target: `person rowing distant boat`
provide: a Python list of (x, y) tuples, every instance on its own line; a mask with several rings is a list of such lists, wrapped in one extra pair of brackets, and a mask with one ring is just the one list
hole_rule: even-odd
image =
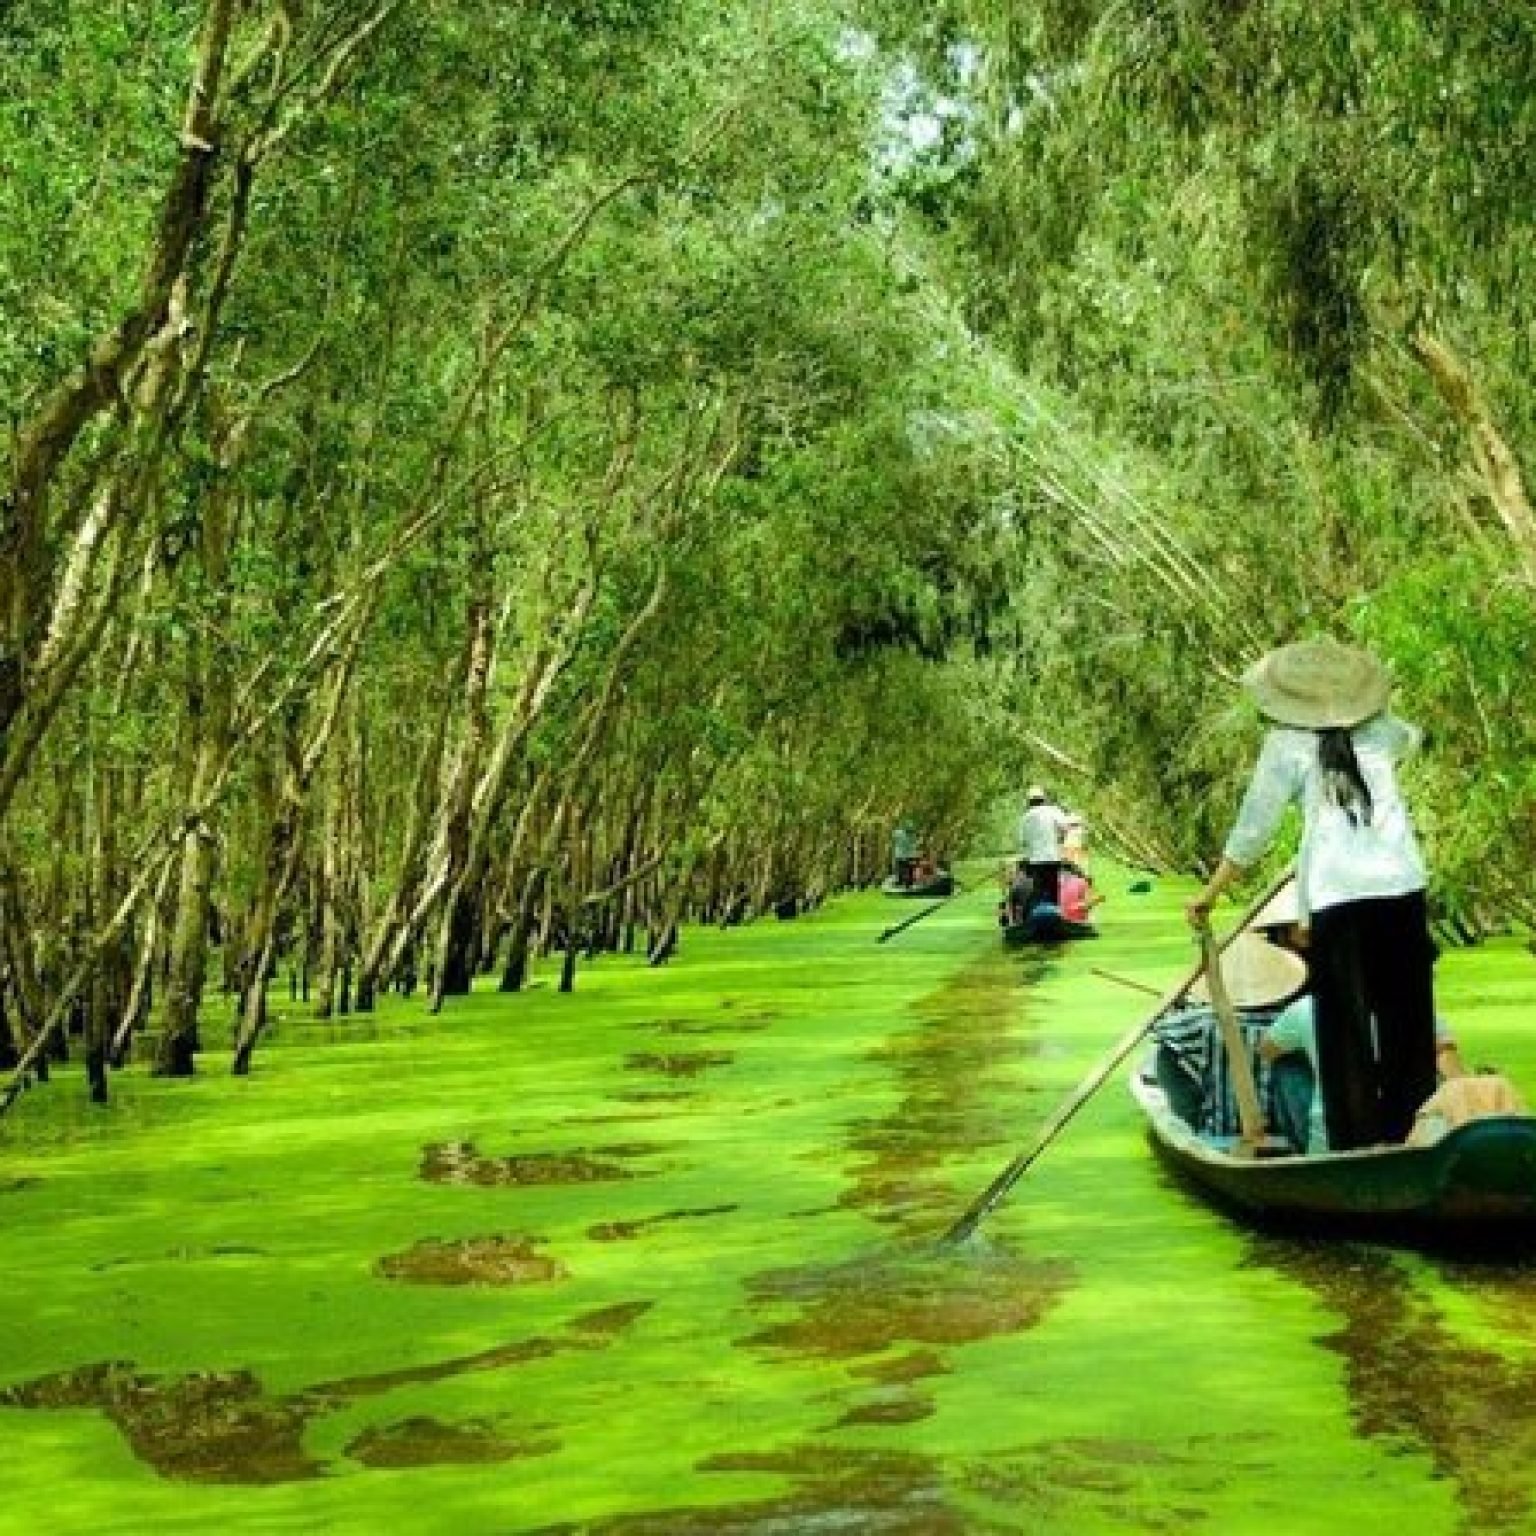
[(1187, 911), (1192, 925), (1203, 926), (1219, 896), (1265, 854), (1289, 806), (1298, 804), (1304, 819), (1297, 882), (1301, 920), (1309, 928), (1319, 1077), (1330, 1145), (1337, 1150), (1405, 1140), (1420, 1106), (1435, 1090), (1433, 947), (1427, 920), (1425, 867), (1394, 769), (1419, 743), (1416, 729), (1386, 712), (1391, 683), (1383, 663), (1365, 650), (1324, 640), (1296, 642), (1265, 655), (1242, 679), (1270, 727), (1221, 861)]
[(1037, 900), (1060, 907), (1059, 879), (1063, 860), (1062, 842), (1071, 829), (1067, 813), (1055, 803), (1043, 787), (1035, 784), (1026, 793), (1026, 808), (1020, 823), (1019, 838), (1022, 859)]

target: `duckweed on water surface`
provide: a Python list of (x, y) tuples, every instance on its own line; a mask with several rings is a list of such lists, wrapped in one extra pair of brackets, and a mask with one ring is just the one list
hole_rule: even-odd
[[(429, 1027), (405, 1004), (368, 1037), (274, 1048), (253, 1078), (169, 1083), (126, 1074), (112, 1108), (89, 1112), (69, 1074), (32, 1097), (0, 1134), (0, 1428), (15, 1479), (0, 1512), (4, 1532), (276, 1531), (773, 1532), (1521, 1532), (1536, 1527), (1536, 1269), (1254, 1236), (1170, 1185), (1147, 1150), (1121, 1084), (1110, 1084), (967, 1248), (939, 1250), (939, 1234), (1143, 1006), (1088, 966), (1163, 984), (1188, 958), (1174, 894), (1128, 895), (1120, 883), (1092, 953), (1004, 954), (982, 897), (964, 897), (885, 946), (873, 943), (888, 915), (878, 896), (853, 897), (798, 922), (692, 934), (668, 970), (603, 959), (574, 994), (477, 995)], [(1496, 1060), (1536, 1090), (1536, 962), (1513, 942), (1446, 957), (1441, 1000), (1474, 1059)]]

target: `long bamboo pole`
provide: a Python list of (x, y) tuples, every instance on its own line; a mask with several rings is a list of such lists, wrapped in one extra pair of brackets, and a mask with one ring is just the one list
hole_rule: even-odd
[[(964, 1242), (1036, 1161), (1152, 1028), (1188, 991), (1206, 970), (1205, 954), (1170, 990), (1161, 995), (1154, 1009), (1116, 1042), (1050, 1117), (1030, 1145), (1006, 1166), (941, 1238), (942, 1247)], [(1290, 866), (1250, 904), (1237, 926), (1220, 941), (1211, 940), (1216, 954), (1225, 950), (1293, 876)]]
[(1227, 1049), (1228, 1067), (1238, 1104), (1242, 1154), (1256, 1158), (1265, 1137), (1265, 1125), (1252, 1065), (1221, 969), (1216, 939), (1207, 921), (1198, 930), (1208, 993)]

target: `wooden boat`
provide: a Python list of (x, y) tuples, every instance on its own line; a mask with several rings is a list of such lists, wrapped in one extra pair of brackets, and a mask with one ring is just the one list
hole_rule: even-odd
[(954, 893), (955, 883), (952, 872), (942, 871), (927, 881), (904, 886), (891, 877), (884, 881), (881, 888), (884, 895), (901, 898), (935, 899), (947, 897)]
[(1002, 931), (1005, 945), (1016, 947), (1032, 944), (1098, 938), (1098, 931), (1092, 924), (1067, 918), (1058, 912), (1053, 911), (1048, 913), (1032, 915), (1022, 923), (1003, 926)]
[(1468, 1121), (1431, 1144), (1308, 1155), (1285, 1154), (1277, 1144), (1258, 1158), (1232, 1155), (1233, 1141), (1223, 1143), (1196, 1135), (1169, 1107), (1149, 1063), (1132, 1074), (1130, 1091), (1146, 1117), (1153, 1147), (1180, 1178), (1227, 1209), (1267, 1225), (1339, 1231), (1436, 1243), (1536, 1244), (1536, 1117), (1499, 1116)]

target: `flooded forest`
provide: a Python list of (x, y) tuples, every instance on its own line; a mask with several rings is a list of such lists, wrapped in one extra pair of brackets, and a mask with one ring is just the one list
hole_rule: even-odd
[[(1268, 1231), (1205, 1201), (1154, 1155), (1113, 1047), (1196, 960), (1184, 909), (1220, 864), (1265, 725), (1241, 683), (1261, 656), (1301, 638), (1368, 648), (1423, 742), (1401, 773), (1427, 868), (1437, 1011), (1466, 1056), (1536, 1100), (1536, 710), (1536, 397), (1532, 393), (1536, 15), (1413, 2), (998, 0), (433, 0), (15, 0), (0, 9), (0, 1431), (12, 1469), (0, 1532), (278, 1531), (780, 1533), (1536, 1532), (1536, 1257)], [(1003, 945), (997, 918), (1030, 785), (1081, 814), (1097, 942)], [(1045, 1126), (1051, 1143), (963, 1245), (943, 1234)], [(950, 876), (933, 904), (892, 900), (893, 835)], [(1213, 918), (1223, 931), (1297, 850), (1296, 820)]]

